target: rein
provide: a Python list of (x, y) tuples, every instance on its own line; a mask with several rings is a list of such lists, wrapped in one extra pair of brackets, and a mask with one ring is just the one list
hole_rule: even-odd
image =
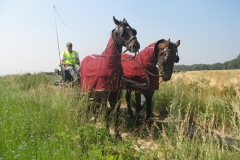
[[(135, 59), (131, 59), (137, 62), (139, 66), (140, 66), (150, 75), (156, 77), (163, 77), (164, 71), (162, 74), (158, 75), (154, 74), (149, 71), (139, 62)], [(164, 60), (164, 53), (168, 51), (170, 52), (170, 51), (174, 49), (167, 49), (165, 48), (163, 52), (160, 53), (161, 56), (163, 56), (162, 60), (163, 58)], [(156, 63), (159, 67), (160, 68), (161, 68), (160, 64), (158, 62)], [(176, 51), (177, 53), (178, 56), (178, 51)], [(162, 62), (163, 64), (165, 63), (163, 62)]]
[(127, 84), (127, 86), (132, 87), (140, 88), (144, 90), (147, 90), (150, 86), (150, 80), (148, 76), (147, 79), (147, 84), (145, 83), (139, 83), (130, 79), (127, 78), (123, 76), (121, 76), (121, 79), (126, 82), (130, 83), (131, 84)]
[(133, 60), (137, 62), (139, 66), (140, 66), (150, 75), (156, 77), (162, 77), (162, 75), (156, 75), (147, 70), (141, 63), (134, 59)]
[(96, 59), (98, 57), (107, 57), (105, 58), (109, 57), (111, 58), (114, 57), (112, 58), (117, 57), (122, 55), (120, 54), (116, 54), (118, 55), (96, 55)]
[(136, 60), (135, 60), (148, 74), (155, 77), (162, 77), (162, 75), (156, 75), (147, 70), (144, 66), (143, 67), (141, 63), (140, 63)]

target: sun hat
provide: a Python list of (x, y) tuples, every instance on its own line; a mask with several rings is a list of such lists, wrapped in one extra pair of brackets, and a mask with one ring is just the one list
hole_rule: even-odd
[(73, 43), (69, 42), (65, 45), (68, 46), (73, 45), (71, 44)]

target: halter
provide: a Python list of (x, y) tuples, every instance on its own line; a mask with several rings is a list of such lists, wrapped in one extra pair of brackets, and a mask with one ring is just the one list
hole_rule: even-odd
[[(133, 39), (137, 39), (136, 36), (132, 36), (128, 39), (130, 40), (127, 40), (122, 37), (123, 31), (124, 30), (123, 27), (124, 23), (122, 23), (116, 27), (116, 31), (117, 31), (121, 39), (123, 40), (126, 47), (126, 50), (122, 53), (125, 53), (127, 51), (134, 52), (132, 46), (131, 48), (130, 43)], [(135, 29), (131, 28), (128, 24), (127, 27), (128, 27), (132, 30), (131, 31)]]
[[(178, 60), (175, 61), (177, 64), (179, 60), (178, 51), (178, 49), (177, 48), (169, 49), (167, 48), (169, 47), (165, 47), (163, 51), (164, 52), (162, 52), (158, 55), (163, 58), (160, 59), (162, 59), (161, 63), (163, 67), (163, 71), (162, 71), (159, 73), (163, 76), (166, 74), (165, 69), (165, 65), (167, 62), (168, 56), (167, 58), (166, 52), (170, 52), (168, 53), (172, 52), (176, 52), (176, 56)], [(160, 69), (161, 67), (161, 66), (158, 61), (157, 64), (159, 67)], [(173, 73), (170, 71), (168, 72), (166, 73)]]

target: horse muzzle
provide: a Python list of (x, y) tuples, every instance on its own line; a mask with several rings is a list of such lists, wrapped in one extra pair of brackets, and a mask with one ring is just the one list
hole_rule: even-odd
[(139, 42), (138, 42), (136, 37), (131, 37), (126, 46), (127, 50), (128, 50), (133, 53), (135, 53), (140, 49), (140, 45)]
[(167, 81), (171, 79), (172, 73), (173, 72), (166, 72), (168, 73), (164, 72), (160, 72), (162, 73), (160, 74), (162, 78), (163, 81)]

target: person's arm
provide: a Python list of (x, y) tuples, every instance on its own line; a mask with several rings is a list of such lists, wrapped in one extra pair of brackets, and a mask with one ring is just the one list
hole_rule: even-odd
[(67, 63), (62, 60), (59, 62), (63, 65), (70, 65)]
[(64, 53), (61, 53), (61, 57), (59, 58), (61, 58), (60, 63), (62, 65), (67, 65), (69, 64), (65, 62), (65, 60)]
[(80, 65), (79, 55), (78, 52), (75, 53), (77, 53), (76, 57), (76, 61), (77, 65), (81, 66)]
[(79, 58), (76, 58), (76, 61), (79, 66), (80, 66), (80, 62)]

